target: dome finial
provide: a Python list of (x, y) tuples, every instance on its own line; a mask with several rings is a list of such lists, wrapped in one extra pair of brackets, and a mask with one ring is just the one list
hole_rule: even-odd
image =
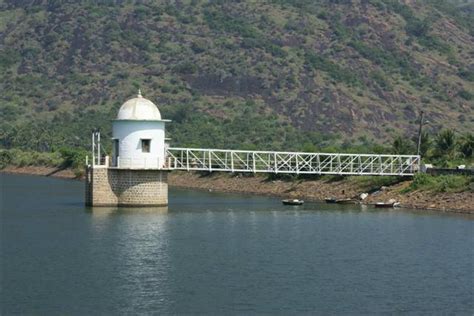
[(142, 98), (141, 89), (138, 89), (138, 93), (137, 96), (138, 98)]

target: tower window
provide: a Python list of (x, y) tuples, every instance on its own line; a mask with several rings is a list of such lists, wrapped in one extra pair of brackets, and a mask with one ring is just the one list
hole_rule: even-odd
[(141, 139), (141, 144), (142, 152), (144, 153), (148, 153), (150, 152), (150, 148), (151, 140), (149, 139)]

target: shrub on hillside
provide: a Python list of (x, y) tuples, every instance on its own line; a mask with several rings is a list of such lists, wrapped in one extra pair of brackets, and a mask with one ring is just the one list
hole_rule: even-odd
[(470, 176), (455, 175), (451, 175), (433, 176), (428, 174), (422, 173), (417, 173), (414, 177), (413, 181), (408, 188), (404, 189), (404, 193), (417, 190), (430, 191), (435, 193), (442, 192), (460, 192), (470, 190), (472, 190), (471, 185), (474, 181), (474, 177)]
[(63, 147), (59, 149), (59, 152), (63, 160), (61, 167), (66, 168), (70, 168), (79, 169), (85, 162), (85, 160), (87, 153), (84, 149), (79, 149), (73, 148)]
[(26, 166), (43, 166), (56, 167), (60, 165), (62, 161), (60, 154), (56, 152), (45, 152), (27, 151), (23, 151), (19, 149), (4, 149), (0, 151), (0, 169), (4, 168), (9, 165), (21, 167)]
[(10, 150), (0, 150), (0, 169), (2, 169), (11, 164), (13, 156)]

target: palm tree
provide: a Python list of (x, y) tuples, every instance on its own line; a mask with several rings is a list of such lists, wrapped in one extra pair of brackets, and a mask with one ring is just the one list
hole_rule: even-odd
[(412, 145), (410, 141), (405, 137), (398, 135), (394, 140), (392, 146), (392, 150), (394, 154), (402, 154), (400, 155), (407, 154), (412, 154), (414, 150)]
[(469, 159), (473, 157), (474, 147), (474, 134), (467, 133), (469, 134), (465, 134), (459, 142), (459, 151), (461, 152), (464, 157)]
[[(426, 157), (428, 153), (429, 150), (431, 149), (433, 142), (430, 135), (427, 131), (423, 131), (421, 134), (420, 151), (420, 156), (422, 157)], [(416, 136), (412, 138), (413, 143), (416, 144), (418, 140)]]
[(455, 158), (456, 152), (456, 136), (454, 130), (450, 129), (442, 130), (437, 136), (435, 141), (436, 155), (441, 158), (442, 157), (449, 159)]

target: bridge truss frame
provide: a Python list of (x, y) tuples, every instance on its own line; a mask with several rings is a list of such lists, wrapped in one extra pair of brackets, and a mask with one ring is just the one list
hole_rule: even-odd
[(366, 154), (334, 153), (319, 153), (260, 151), (185, 148), (167, 148), (166, 153), (166, 163), (165, 168), (171, 170), (241, 172), (286, 174), (351, 175), (412, 176), (420, 170), (420, 155), (388, 155)]

